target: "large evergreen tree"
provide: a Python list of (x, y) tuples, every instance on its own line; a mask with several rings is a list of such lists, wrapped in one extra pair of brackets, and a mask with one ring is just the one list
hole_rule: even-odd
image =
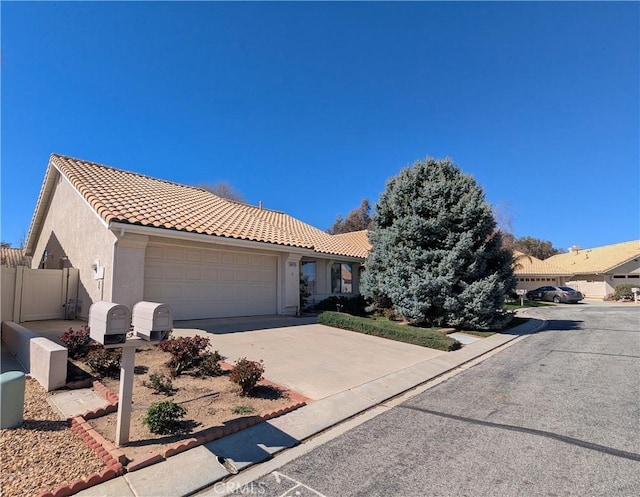
[(388, 180), (386, 190), (382, 193), (374, 215), (375, 229), (370, 236), (373, 250), (366, 262), (366, 270), (363, 275), (362, 292), (366, 297), (382, 300), (390, 299), (398, 313), (413, 323), (440, 326), (445, 325), (486, 329), (502, 326), (507, 316), (502, 311), (505, 294), (513, 290), (515, 285), (510, 251), (503, 249), (501, 237), (490, 205), (485, 201), (483, 192), (471, 176), (464, 174), (449, 159), (439, 160), (428, 158), (414, 164)]

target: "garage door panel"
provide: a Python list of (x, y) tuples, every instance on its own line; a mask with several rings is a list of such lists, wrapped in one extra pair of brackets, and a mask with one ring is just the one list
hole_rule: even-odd
[(248, 289), (246, 286), (234, 285), (232, 293), (234, 300), (237, 300), (246, 302), (248, 301), (249, 293)]
[(270, 297), (270, 289), (268, 288), (255, 287), (251, 287), (248, 294), (248, 298), (255, 301), (269, 301)]
[(166, 248), (164, 252), (163, 257), (165, 260), (172, 261), (182, 261), (184, 258), (184, 250), (180, 248)]
[(163, 269), (162, 265), (157, 264), (153, 263), (147, 263), (145, 267), (145, 279), (149, 279), (160, 280), (163, 278)]
[(163, 269), (164, 269), (163, 273), (164, 279), (171, 280), (180, 280), (184, 279), (184, 266), (180, 265), (165, 265)]
[(149, 301), (160, 301), (160, 302), (164, 301), (164, 294), (160, 285), (145, 285), (145, 299)]
[(217, 268), (210, 267), (208, 266), (204, 266), (202, 272), (202, 279), (206, 281), (218, 281), (219, 279), (219, 272)]
[(188, 300), (190, 296), (185, 294), (185, 285), (178, 283), (172, 283), (164, 282), (162, 286), (163, 293), (165, 300), (175, 300), (180, 301), (185, 299)]
[(218, 252), (210, 251), (205, 251), (203, 255), (204, 257), (203, 262), (207, 264), (217, 264), (220, 262), (219, 257), (220, 254)]
[(242, 265), (247, 266), (250, 264), (250, 260), (251, 260), (250, 256), (242, 254), (238, 254), (236, 258), (236, 264), (238, 265)]
[(277, 268), (276, 257), (247, 253), (240, 253), (218, 250), (172, 247), (150, 244), (146, 254), (144, 299), (166, 303), (173, 308), (174, 319), (188, 319), (275, 314), (277, 310)]
[(202, 251), (198, 250), (187, 250), (186, 253), (186, 261), (188, 262), (197, 263), (201, 263), (202, 261)]
[(201, 278), (202, 272), (199, 267), (189, 266), (185, 268), (185, 279), (191, 281), (199, 281)]
[(235, 258), (235, 254), (227, 253), (222, 253), (221, 256), (221, 263), (227, 265), (235, 265), (236, 263)]
[(163, 257), (163, 251), (162, 247), (156, 246), (148, 246), (146, 252), (146, 258), (147, 260), (156, 259), (162, 259)]

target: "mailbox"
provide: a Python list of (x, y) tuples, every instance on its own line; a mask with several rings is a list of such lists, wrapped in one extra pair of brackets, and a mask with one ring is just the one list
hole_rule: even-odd
[(126, 336), (130, 329), (131, 322), (129, 309), (123, 305), (103, 301), (99, 301), (91, 305), (89, 312), (89, 317), (90, 337), (96, 341), (104, 345), (110, 345), (122, 343), (126, 342)]
[(159, 303), (142, 301), (134, 305), (132, 313), (132, 321), (134, 332), (140, 338), (150, 341), (159, 341), (167, 338), (173, 326), (172, 310), (168, 305)]

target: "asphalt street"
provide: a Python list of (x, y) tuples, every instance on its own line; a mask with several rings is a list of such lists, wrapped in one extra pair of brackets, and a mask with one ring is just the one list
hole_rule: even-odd
[(602, 306), (579, 304), (536, 309), (537, 316), (550, 321), (546, 329), (521, 340), (497, 354), (353, 429), (237, 491), (234, 495), (295, 496), (386, 496), (492, 496), (599, 496), (640, 496), (640, 306)]

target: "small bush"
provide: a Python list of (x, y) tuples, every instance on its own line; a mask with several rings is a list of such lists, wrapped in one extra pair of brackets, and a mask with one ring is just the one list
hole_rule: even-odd
[(311, 295), (311, 292), (309, 290), (308, 278), (301, 274), (299, 281), (300, 282), (299, 287), (299, 310), (301, 311), (307, 308), (308, 299)]
[(243, 405), (237, 405), (232, 408), (232, 412), (235, 414), (241, 415), (250, 414), (254, 412), (254, 410), (251, 406)]
[(400, 321), (401, 319), (397, 314), (394, 308), (386, 308), (382, 310), (382, 315), (386, 318), (392, 321)]
[(91, 369), (95, 373), (101, 376), (106, 376), (114, 378), (118, 378), (121, 365), (121, 349), (112, 349), (98, 348), (91, 351), (87, 356), (85, 362)]
[(445, 351), (451, 351), (459, 349), (462, 345), (458, 341), (434, 330), (395, 323), (384, 319), (375, 319), (334, 312), (324, 312), (318, 316), (318, 322), (326, 325), (390, 339)]
[(162, 435), (176, 433), (180, 427), (180, 419), (186, 415), (187, 411), (184, 407), (179, 405), (172, 401), (164, 401), (151, 404), (143, 419), (143, 424), (147, 425), (152, 433)]
[[(617, 300), (625, 298), (633, 298), (633, 294), (631, 290), (634, 286), (631, 284), (622, 284), (615, 287), (615, 290), (613, 296), (613, 300)], [(639, 284), (635, 286), (640, 286)]]
[(149, 377), (150, 382), (143, 381), (143, 386), (153, 389), (154, 393), (168, 395), (173, 395), (175, 392), (172, 382), (171, 378), (159, 373), (152, 373)]
[(197, 335), (193, 337), (183, 337), (173, 338), (159, 343), (158, 347), (163, 351), (171, 354), (171, 358), (166, 365), (171, 368), (173, 376), (177, 376), (188, 370), (197, 367), (202, 359), (201, 355), (205, 352), (210, 342), (208, 338), (202, 337)]
[(208, 351), (201, 355), (199, 364), (197, 368), (200, 375), (207, 376), (219, 376), (223, 374), (223, 370), (219, 362), (222, 358), (218, 351), (212, 352)]
[(71, 328), (64, 332), (59, 338), (64, 347), (68, 349), (69, 358), (74, 359), (80, 358), (86, 355), (88, 350), (88, 347), (91, 341), (89, 329), (87, 325), (83, 325), (78, 331), (75, 331)]
[(367, 303), (365, 299), (362, 295), (352, 297), (338, 296), (332, 296), (325, 299), (315, 305), (315, 310), (320, 311), (331, 311), (335, 312), (337, 311), (354, 315), (361, 316), (365, 316), (366, 314)]
[(251, 361), (245, 358), (240, 358), (235, 364), (230, 374), (230, 380), (240, 385), (242, 391), (242, 395), (248, 395), (251, 391), (262, 378), (264, 371), (264, 367), (261, 360), (260, 362)]

